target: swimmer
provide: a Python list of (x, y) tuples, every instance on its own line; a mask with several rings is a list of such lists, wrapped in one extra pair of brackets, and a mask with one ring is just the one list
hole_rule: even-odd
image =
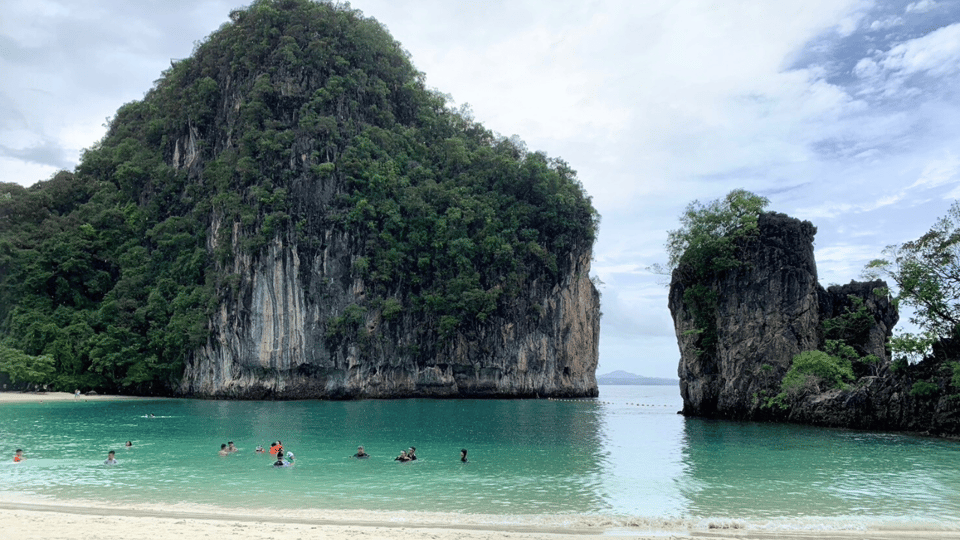
[(409, 449), (407, 454), (410, 461), (418, 460), (415, 454), (416, 450), (416, 448), (411, 446)]
[(271, 444), (270, 450), (270, 454), (276, 454), (280, 452), (282, 452), (283, 447), (281, 441), (277, 440), (275, 443)]
[(278, 451), (277, 454), (277, 461), (272, 465), (275, 467), (283, 467), (288, 465), (284, 462), (284, 455), (282, 451)]
[(108, 453), (107, 459), (104, 462), (105, 465), (116, 465), (119, 463), (118, 462), (115, 457), (115, 451), (110, 450)]
[(358, 446), (357, 453), (352, 456), (353, 458), (362, 459), (369, 458), (370, 456), (365, 451), (363, 446)]
[(229, 441), (228, 444), (227, 451), (231, 453), (236, 452), (240, 449), (235, 446), (233, 441)]
[(468, 462), (467, 455), (468, 452), (467, 449), (461, 449), (460, 454), (461, 452), (460, 460), (463, 464)]
[(405, 462), (409, 462), (410, 458), (408, 457), (407, 452), (402, 450), (399, 455), (399, 456), (395, 458), (395, 461)]
[(256, 450), (255, 448), (255, 453), (265, 453), (266, 451), (261, 445), (257, 445)]
[(226, 456), (230, 453), (227, 449), (227, 445), (225, 444), (221, 444), (221, 447), (219, 452), (218, 455), (222, 456)]
[(293, 465), (294, 461), (294, 454), (291, 450), (286, 453), (286, 460), (288, 465)]
[(131, 441), (128, 440), (125, 444), (125, 447), (129, 448), (133, 446)]
[(22, 449), (17, 449), (15, 453), (15, 455), (13, 459), (14, 462), (20, 462), (24, 460), (23, 451)]

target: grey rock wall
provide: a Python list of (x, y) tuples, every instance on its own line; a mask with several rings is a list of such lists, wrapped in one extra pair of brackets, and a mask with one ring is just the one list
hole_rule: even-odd
[[(514, 300), (508, 313), (468, 328), (439, 343), (421, 332), (417, 314), (406, 313), (387, 321), (379, 310), (368, 310), (358, 337), (332, 340), (328, 334), (329, 321), (350, 306), (365, 301), (365, 283), (349, 276), (353, 255), (349, 235), (324, 231), (322, 248), (301, 251), (295, 241), (275, 238), (262, 257), (237, 256), (230, 271), (240, 279), (236, 291), (226, 291), (211, 322), (212, 336), (188, 363), (178, 392), (185, 396), (261, 399), (443, 397), (506, 397), (597, 396), (595, 373), (598, 359), (599, 327), (599, 294), (589, 278), (590, 250), (568, 258), (565, 275), (559, 283), (534, 282), (523, 297)], [(218, 228), (237, 224), (213, 223), (209, 248), (215, 249)], [(235, 231), (232, 241), (240, 242)]]
[(842, 313), (842, 307), (850, 304), (849, 295), (861, 296), (874, 316), (874, 326), (870, 331), (871, 338), (861, 352), (876, 355), (884, 366), (890, 363), (883, 346), (897, 320), (896, 310), (886, 298), (875, 297), (872, 290), (885, 285), (881, 282), (849, 285), (825, 290), (818, 282), (812, 242), (817, 229), (810, 223), (774, 213), (765, 213), (758, 218), (759, 235), (740, 245), (741, 267), (724, 273), (706, 285), (716, 292), (718, 299), (715, 318), (718, 340), (715, 350), (701, 352), (693, 318), (684, 304), (683, 293), (692, 283), (685, 281), (683, 268), (674, 272), (668, 303), (674, 320), (681, 357), (678, 370), (685, 415), (747, 419), (776, 417), (776, 412), (763, 408), (766, 398), (779, 394), (781, 381), (796, 354), (823, 346), (822, 321)]

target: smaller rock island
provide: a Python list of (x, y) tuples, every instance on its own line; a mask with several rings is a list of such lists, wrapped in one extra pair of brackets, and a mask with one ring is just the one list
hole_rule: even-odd
[[(916, 381), (932, 379), (937, 389), (949, 387), (949, 374), (932, 358), (913, 365), (893, 363), (885, 346), (899, 317), (884, 281), (858, 282), (824, 288), (818, 282), (813, 246), (815, 225), (778, 213), (762, 212), (757, 219), (757, 232), (737, 239), (734, 251), (739, 264), (704, 277), (682, 262), (672, 271), (669, 304), (681, 354), (678, 370), (684, 415), (741, 420), (785, 421), (825, 426), (916, 432), (942, 436), (960, 435), (960, 400), (947, 392), (913, 392)], [(844, 347), (849, 372), (831, 379), (830, 365), (819, 363), (829, 348)], [(693, 292), (710, 301), (692, 302)], [(799, 364), (812, 367), (804, 372)]]

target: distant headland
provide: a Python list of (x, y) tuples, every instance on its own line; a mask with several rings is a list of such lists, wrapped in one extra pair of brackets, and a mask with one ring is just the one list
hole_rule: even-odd
[(621, 370), (616, 370), (606, 374), (597, 375), (597, 381), (599, 385), (645, 385), (668, 386), (675, 386), (679, 384), (679, 379), (664, 378), (658, 377), (647, 377), (638, 375)]

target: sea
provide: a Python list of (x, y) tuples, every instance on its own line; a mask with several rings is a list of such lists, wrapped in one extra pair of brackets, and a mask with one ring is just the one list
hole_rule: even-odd
[[(505, 400), (416, 399), (339, 401), (240, 401), (153, 399), (13, 403), (0, 406), (0, 486), (2, 500), (101, 501), (113, 505), (141, 503), (208, 506), (256, 511), (369, 511), (395, 517), (420, 512), (531, 523), (576, 517), (579, 523), (661, 530), (677, 528), (710, 528), (851, 530), (877, 528), (960, 530), (960, 442), (919, 436), (792, 425), (687, 418), (677, 413), (683, 405), (677, 386), (600, 386), (600, 398)], [(293, 467), (273, 468), (273, 457), (253, 451), (278, 439), (296, 456)], [(419, 460), (402, 464), (393, 458), (413, 445)], [(217, 455), (221, 445), (232, 440), (240, 450), (227, 456)], [(109, 449), (117, 452), (118, 465), (103, 465)], [(27, 460), (14, 464), (11, 457), (21, 447)], [(371, 458), (351, 458), (361, 444)], [(468, 463), (460, 462), (460, 449), (468, 449)]]

